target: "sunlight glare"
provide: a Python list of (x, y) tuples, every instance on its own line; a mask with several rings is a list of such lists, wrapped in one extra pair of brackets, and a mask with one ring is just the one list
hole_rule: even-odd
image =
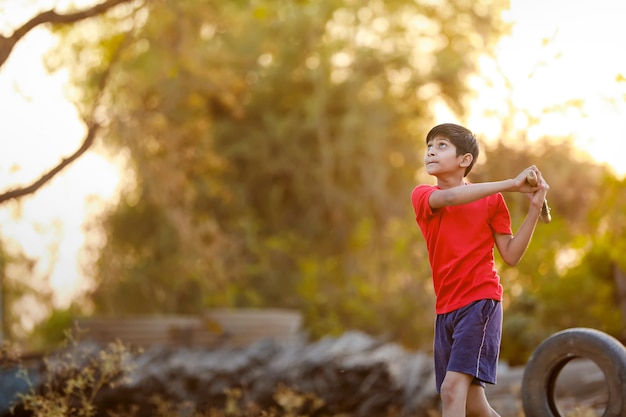
[[(114, 163), (91, 149), (33, 195), (22, 198), (19, 202), (8, 202), (0, 208), (0, 217), (3, 238), (18, 246), (24, 254), (37, 261), (35, 275), (31, 280), (54, 291), (56, 305), (67, 305), (76, 292), (85, 287), (78, 255), (85, 242), (83, 228), (86, 221), (114, 197), (120, 180), (119, 168)], [(62, 71), (49, 75), (42, 64), (41, 56), (54, 45), (54, 41), (46, 30), (38, 28), (30, 32), (17, 46), (0, 72), (0, 113), (2, 117), (2, 134), (0, 138), (0, 180), (4, 190), (30, 184), (79, 147), (86, 132), (74, 106), (66, 98), (64, 90), (68, 75)]]
[(610, 164), (618, 175), (626, 175), (626, 163), (622, 157), (626, 150), (626, 55), (622, 53), (626, 27), (622, 22), (626, 16), (626, 2), (619, 0), (578, 1), (558, 0), (511, 0), (511, 9), (504, 15), (513, 25), (511, 34), (503, 38), (498, 45), (496, 63), (486, 59), (480, 62), (482, 77), (470, 81), (477, 93), (467, 123), (490, 139), (503, 139), (498, 127), (500, 118), (506, 115), (508, 99), (514, 104), (517, 111), (514, 117), (515, 128), (523, 130), (527, 129), (531, 140), (545, 136), (572, 137), (578, 147), (599, 162)]

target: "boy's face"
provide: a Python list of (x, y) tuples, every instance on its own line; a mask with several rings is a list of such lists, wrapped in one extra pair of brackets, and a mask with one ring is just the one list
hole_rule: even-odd
[(425, 164), (428, 174), (435, 176), (438, 176), (444, 174), (454, 173), (460, 170), (464, 173), (464, 159), (468, 154), (457, 156), (457, 148), (453, 145), (451, 141), (444, 137), (440, 136), (437, 136), (427, 143), (427, 148), (425, 158)]

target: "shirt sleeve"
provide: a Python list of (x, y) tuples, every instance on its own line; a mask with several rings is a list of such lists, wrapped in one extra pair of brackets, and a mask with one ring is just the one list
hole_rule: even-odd
[(510, 215), (508, 208), (503, 197), (501, 193), (495, 194), (495, 197), (492, 206), (493, 207), (491, 219), (491, 227), (494, 233), (505, 234), (512, 234)]
[(418, 185), (413, 191), (411, 197), (412, 202), (416, 217), (416, 221), (417, 220), (429, 217), (433, 215), (433, 211), (429, 203), (429, 198), (432, 193), (437, 189), (435, 186), (427, 185)]

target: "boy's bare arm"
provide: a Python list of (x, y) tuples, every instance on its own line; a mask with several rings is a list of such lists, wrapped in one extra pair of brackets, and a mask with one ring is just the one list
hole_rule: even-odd
[(547, 188), (547, 184), (541, 179), (545, 186), (532, 194), (528, 213), (518, 231), (515, 235), (495, 234), (495, 244), (503, 260), (509, 265), (514, 266), (519, 262), (527, 249), (535, 229), (538, 220), (541, 214), (542, 207), (546, 196)]
[[(429, 198), (429, 203), (432, 209), (450, 206), (465, 204), (472, 202), (484, 197), (501, 192), (512, 192), (533, 193), (548, 186), (543, 181), (538, 170), (534, 165), (521, 172), (516, 178), (501, 181), (480, 183), (454, 187), (449, 189), (437, 190), (432, 193)], [(536, 187), (530, 186), (526, 181), (526, 172), (531, 169), (537, 172), (540, 180)]]
[[(433, 209), (448, 206), (466, 204), (499, 192), (519, 192), (529, 194), (531, 201), (528, 213), (516, 235), (495, 234), (495, 243), (501, 256), (506, 263), (513, 266), (520, 261), (528, 246), (534, 232), (549, 185), (544, 180), (539, 170), (533, 165), (520, 173), (516, 178), (502, 181), (481, 183), (455, 187), (448, 189), (434, 191), (430, 196), (429, 203)], [(536, 171), (538, 178), (538, 184), (534, 187), (529, 185), (526, 180), (528, 170)]]
[(533, 234), (540, 214), (540, 210), (532, 209), (527, 215), (519, 229), (515, 235), (501, 234), (495, 234), (495, 244), (504, 262), (512, 266), (517, 265), (523, 256), (529, 244)]

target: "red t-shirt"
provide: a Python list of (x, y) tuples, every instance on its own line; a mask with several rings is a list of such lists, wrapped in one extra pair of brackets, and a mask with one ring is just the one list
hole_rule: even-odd
[(494, 264), (494, 233), (511, 234), (510, 215), (502, 195), (498, 193), (464, 205), (450, 206), (432, 210), (428, 201), (431, 193), (440, 188), (430, 185), (419, 185), (413, 191), (411, 196), (417, 222), (425, 239), (428, 250), (436, 299), (436, 313), (441, 314), (450, 312), (481, 299), (492, 299), (501, 301), (503, 290)]

